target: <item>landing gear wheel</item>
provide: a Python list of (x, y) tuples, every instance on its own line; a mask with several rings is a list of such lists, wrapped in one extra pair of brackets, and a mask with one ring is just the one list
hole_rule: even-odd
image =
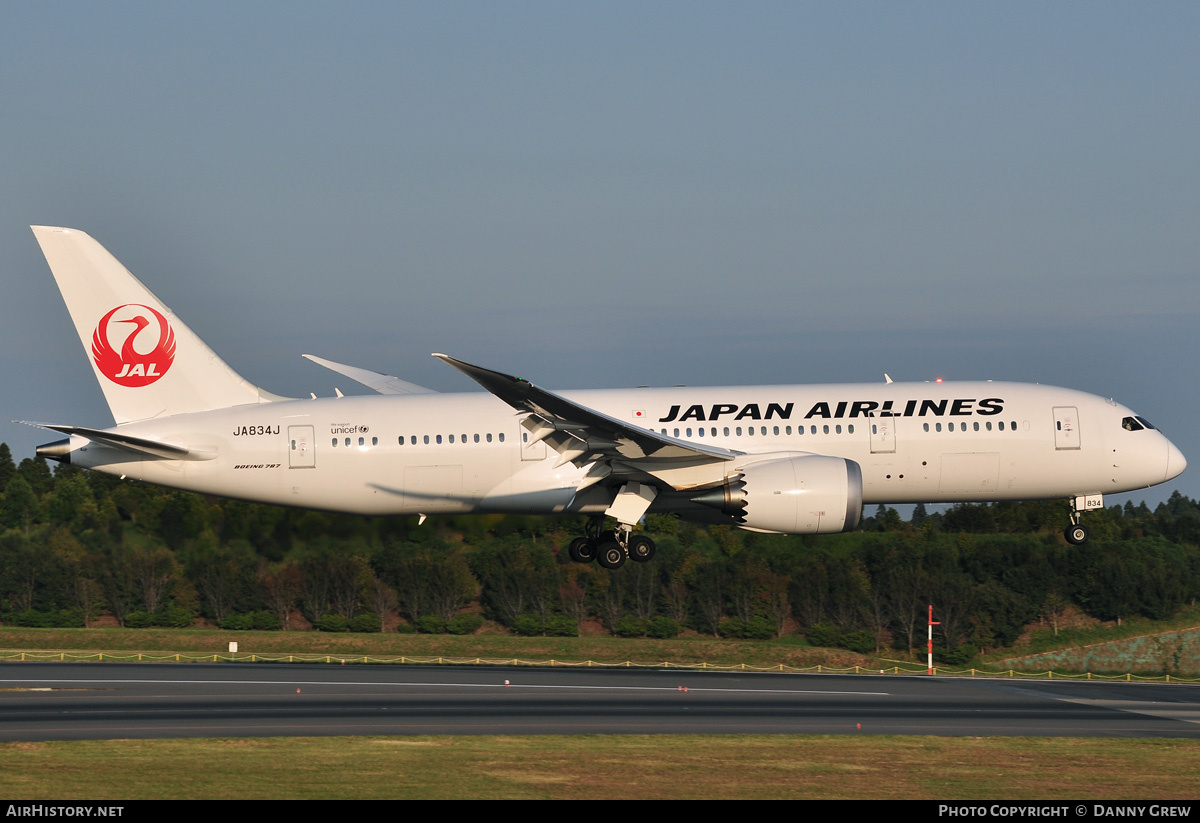
[(597, 546), (595, 541), (587, 537), (577, 537), (571, 541), (568, 547), (568, 553), (572, 561), (579, 563), (589, 563), (596, 559), (597, 553)]
[(1089, 536), (1089, 531), (1085, 526), (1078, 524), (1068, 526), (1064, 533), (1065, 538), (1070, 544), (1079, 545), (1085, 543)]
[(643, 535), (637, 535), (630, 538), (628, 545), (629, 558), (636, 562), (646, 562), (652, 559), (656, 551), (656, 544), (650, 537)]
[(619, 569), (624, 563), (626, 559), (625, 551), (619, 543), (615, 540), (610, 539), (600, 543), (597, 549), (597, 559), (599, 563), (603, 568), (611, 570)]

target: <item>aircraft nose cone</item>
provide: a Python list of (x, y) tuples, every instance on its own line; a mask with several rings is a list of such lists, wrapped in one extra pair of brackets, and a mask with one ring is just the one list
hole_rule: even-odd
[(1187, 461), (1181, 451), (1172, 443), (1168, 443), (1168, 451), (1165, 480), (1169, 480), (1179, 475), (1186, 469)]

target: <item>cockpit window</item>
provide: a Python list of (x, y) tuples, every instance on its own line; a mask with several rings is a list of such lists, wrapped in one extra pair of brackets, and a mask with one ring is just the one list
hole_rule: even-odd
[(1128, 431), (1139, 431), (1147, 427), (1140, 422), (1138, 418), (1132, 417), (1125, 417), (1122, 421), (1122, 427)]
[(1152, 430), (1156, 430), (1156, 427), (1143, 417), (1137, 416), (1135, 419), (1139, 422), (1146, 428)]

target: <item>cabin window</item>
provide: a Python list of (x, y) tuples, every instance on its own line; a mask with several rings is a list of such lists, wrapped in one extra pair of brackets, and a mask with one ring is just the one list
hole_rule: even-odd
[(789, 426), (785, 427), (785, 434), (790, 436), (792, 433), (792, 428), (789, 424)]
[(485, 436), (488, 443), (492, 442), (492, 434), (488, 432)]
[(692, 430), (690, 427), (686, 429), (686, 436), (691, 438), (692, 434)]
[(345, 439), (345, 446), (349, 447), (351, 444), (351, 438), (347, 437)]
[(500, 442), (504, 442), (505, 440), (505, 434), (502, 432), (498, 434), (499, 443)]
[(365, 438), (363, 437), (359, 437), (358, 440), (358, 444), (360, 447), (365, 446)]
[(442, 444), (442, 435), (439, 434), (435, 436), (435, 440), (437, 444)]
[(853, 434), (854, 432), (854, 425), (852, 424), (848, 424), (848, 433)]
[(838, 434), (842, 434), (842, 427), (839, 423), (835, 428), (835, 432)]
[(730, 436), (730, 431), (729, 427), (724, 427), (723, 429), (723, 433), (726, 437)]
[(337, 438), (333, 438), (332, 441), (332, 446), (335, 447), (339, 444)]
[(824, 424), (822, 428), (824, 434), (829, 434), (830, 429), (828, 424)]
[(480, 443), (480, 436), (477, 432), (473, 437), (473, 441), (476, 443)]

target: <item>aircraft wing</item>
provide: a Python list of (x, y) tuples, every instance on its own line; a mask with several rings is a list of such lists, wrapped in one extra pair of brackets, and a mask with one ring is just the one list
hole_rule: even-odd
[(682, 440), (631, 424), (577, 403), (521, 378), (470, 364), (436, 352), (435, 356), (472, 378), (492, 394), (528, 417), (521, 423), (531, 434), (531, 442), (545, 440), (561, 457), (559, 465), (569, 462), (582, 466), (591, 463), (597, 464), (588, 474), (597, 482), (611, 471), (617, 475), (652, 475), (678, 489), (694, 485), (680, 477), (676, 480), (667, 479), (673, 474), (678, 475), (678, 469), (733, 460), (741, 456), (741, 452)]
[(335, 372), (339, 373), (384, 395), (406, 395), (436, 393), (435, 391), (403, 380), (397, 377), (339, 363), (312, 355), (302, 354), (305, 358)]

